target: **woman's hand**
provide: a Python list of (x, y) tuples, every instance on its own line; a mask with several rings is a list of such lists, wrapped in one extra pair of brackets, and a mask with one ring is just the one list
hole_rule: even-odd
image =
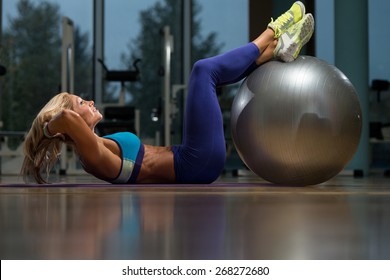
[(72, 110), (68, 109), (64, 109), (53, 116), (51, 120), (49, 122), (45, 122), (43, 130), (46, 137), (49, 138), (59, 137), (65, 140), (65, 136), (67, 133), (67, 127), (69, 124), (69, 120), (74, 118), (78, 118), (81, 116), (80, 115)]
[(58, 133), (52, 134), (49, 129), (48, 126), (49, 123), (47, 122), (45, 122), (43, 128), (43, 133), (46, 138), (61, 138), (64, 142), (65, 140), (65, 135), (61, 133)]

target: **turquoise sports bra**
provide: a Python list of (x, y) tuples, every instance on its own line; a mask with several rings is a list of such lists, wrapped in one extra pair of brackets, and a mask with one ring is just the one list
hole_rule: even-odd
[(144, 155), (144, 146), (141, 142), (139, 138), (134, 134), (129, 132), (119, 132), (102, 137), (110, 139), (116, 142), (120, 148), (121, 152), (122, 163), (120, 172), (118, 176), (114, 179), (109, 181), (110, 183), (121, 184), (131, 183), (135, 183), (141, 167)]

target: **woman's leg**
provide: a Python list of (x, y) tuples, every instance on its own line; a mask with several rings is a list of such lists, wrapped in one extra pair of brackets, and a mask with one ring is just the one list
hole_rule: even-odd
[(273, 57), (273, 51), (276, 45), (274, 38), (274, 34), (272, 30), (268, 29), (251, 43), (221, 55), (201, 60), (195, 63), (192, 70), (188, 87), (188, 92), (182, 145), (173, 147), (175, 158), (175, 169), (177, 182), (184, 183), (210, 183), (217, 179), (223, 169), (226, 155), (226, 151), (222, 116), (215, 89), (219, 86), (233, 83), (238, 81), (246, 76), (257, 67), (259, 63), (263, 63)]

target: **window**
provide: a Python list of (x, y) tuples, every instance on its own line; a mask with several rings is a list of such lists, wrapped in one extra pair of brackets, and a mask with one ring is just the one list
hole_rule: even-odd
[(14, 130), (23, 131), (27, 130), (39, 109), (53, 96), (60, 91), (61, 77), (61, 37), (62, 33), (61, 26), (62, 17), (66, 16), (74, 22), (75, 83), (75, 92), (86, 96), (91, 95), (92, 77), (91, 49), (92, 35), (92, 1), (86, 1), (70, 0), (66, 1), (56, 0), (45, 1), (33, 0), (2, 0), (3, 22), (2, 43), (0, 51), (0, 61), (7, 69), (7, 74), (1, 78), (1, 110), (2, 130)]

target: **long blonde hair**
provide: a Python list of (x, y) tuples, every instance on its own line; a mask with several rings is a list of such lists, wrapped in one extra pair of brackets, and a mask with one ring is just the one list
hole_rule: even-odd
[(42, 173), (45, 172), (48, 178), (50, 171), (56, 162), (60, 153), (63, 140), (57, 137), (53, 138), (48, 138), (44, 135), (43, 128), (45, 122), (49, 122), (53, 117), (55, 115), (65, 109), (73, 109), (73, 104), (69, 93), (59, 93), (50, 100), (40, 111), (32, 123), (31, 128), (26, 136), (24, 143), (24, 154), (25, 156), (21, 170), (21, 174), (26, 183), (31, 175), (37, 183), (47, 183), (47, 179), (42, 178)]

